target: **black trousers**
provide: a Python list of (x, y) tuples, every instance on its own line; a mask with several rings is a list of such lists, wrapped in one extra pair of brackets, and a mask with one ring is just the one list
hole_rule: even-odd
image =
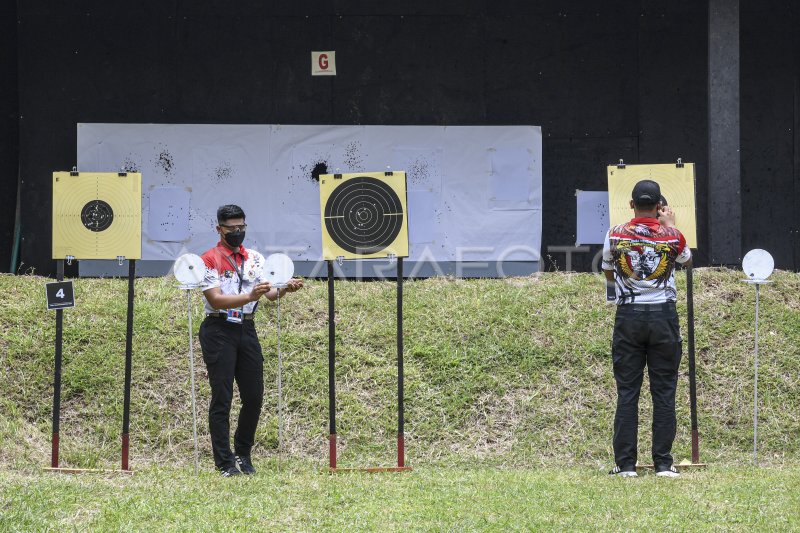
[(673, 462), (671, 451), (676, 432), (675, 400), (679, 366), (682, 353), (678, 314), (673, 304), (650, 305), (630, 304), (617, 306), (612, 347), (613, 368), (617, 389), (617, 403), (614, 424), (613, 445), (616, 464), (624, 470), (634, 469), (637, 460), (638, 418), (638, 404), (645, 366), (647, 366), (653, 405), (652, 436), (652, 456), (655, 466), (669, 467)]
[(233, 395), (233, 383), (237, 384), (242, 404), (234, 437), (235, 454), (249, 456), (254, 441), (257, 424), (260, 416), (264, 390), (263, 379), (263, 356), (253, 320), (245, 320), (240, 324), (229, 323), (223, 318), (207, 317), (200, 326), (199, 338), (211, 388), (211, 398), (209, 408), (209, 427), (215, 464), (219, 469), (235, 465), (235, 457), (230, 448), (230, 413)]

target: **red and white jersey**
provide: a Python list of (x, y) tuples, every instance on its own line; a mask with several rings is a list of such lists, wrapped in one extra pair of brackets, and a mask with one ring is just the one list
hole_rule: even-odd
[(674, 276), (675, 263), (684, 263), (691, 258), (691, 252), (684, 237), (678, 229), (661, 225), (656, 218), (640, 217), (612, 228), (608, 231), (604, 241), (602, 269), (614, 272), (617, 305), (632, 303), (657, 303), (674, 302), (677, 298)]
[[(208, 250), (201, 256), (206, 266), (206, 273), (201, 285), (202, 291), (219, 287), (223, 295), (232, 295), (251, 292), (255, 285), (268, 280), (263, 278), (263, 266), (265, 262), (264, 256), (255, 250), (247, 249), (240, 245), (239, 250), (233, 252), (220, 242), (215, 247)], [(248, 302), (243, 308), (244, 313), (252, 313), (257, 302)], [(205, 313), (215, 313), (221, 311), (211, 307), (207, 299), (205, 299)], [(241, 287), (241, 291), (239, 284), (239, 271), (243, 273)]]

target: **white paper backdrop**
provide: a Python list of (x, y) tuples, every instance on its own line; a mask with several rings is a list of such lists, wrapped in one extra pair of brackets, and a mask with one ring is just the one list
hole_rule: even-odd
[[(407, 171), (411, 261), (538, 261), (541, 239), (542, 180), (541, 169), (541, 128), (533, 126), (390, 126), (78, 124), (78, 168), (82, 171), (141, 171), (143, 180), (142, 251), (144, 260), (172, 260), (186, 252), (200, 253), (217, 243), (215, 213), (220, 204), (238, 203), (247, 212), (247, 245), (266, 253), (281, 251), (302, 262), (321, 259), (320, 206), (316, 175), (321, 173), (393, 170)], [(188, 232), (176, 227), (175, 208), (150, 212), (149, 207), (179, 202), (181, 210), (188, 209)]]

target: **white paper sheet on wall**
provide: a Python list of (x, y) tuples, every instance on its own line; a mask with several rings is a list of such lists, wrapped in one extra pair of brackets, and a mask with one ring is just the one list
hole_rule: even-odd
[[(322, 256), (319, 223), (319, 188), (312, 175), (317, 163), (325, 162), (327, 172), (380, 171), (390, 167), (409, 172), (410, 260), (456, 261), (460, 252), (473, 261), (489, 261), (502, 257), (508, 250), (539, 249), (541, 241), (541, 129), (533, 126), (403, 126), (78, 124), (78, 165), (83, 171), (106, 171), (128, 166), (142, 172), (143, 194), (157, 187), (190, 188), (189, 239), (181, 243), (154, 240), (149, 222), (149, 201), (143, 202), (143, 259), (173, 260), (186, 248), (198, 254), (217, 243), (215, 212), (223, 203), (237, 203), (245, 209), (248, 225), (247, 246), (261, 251), (288, 249), (291, 259), (316, 261)], [(500, 199), (487, 203), (493, 170), (497, 173), (494, 189)], [(410, 195), (411, 192), (426, 192), (430, 195)]]
[(607, 232), (609, 228), (609, 218), (608, 195), (608, 191), (588, 191), (576, 190), (577, 213), (577, 217), (576, 245), (591, 244), (603, 244)]
[(517, 148), (496, 148), (491, 152), (491, 174), (489, 178), (489, 192), (490, 204), (493, 209), (520, 209), (531, 208), (529, 200), (532, 179), (531, 159), (530, 155), (525, 149)]
[(155, 241), (178, 242), (187, 241), (189, 234), (190, 192), (183, 188), (173, 187), (155, 187), (149, 193), (149, 209), (148, 232), (149, 238)]
[(436, 195), (428, 191), (407, 191), (409, 230), (409, 244), (416, 244), (431, 243), (435, 240), (436, 218)]

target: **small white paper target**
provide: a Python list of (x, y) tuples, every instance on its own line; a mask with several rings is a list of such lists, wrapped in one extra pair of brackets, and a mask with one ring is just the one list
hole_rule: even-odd
[(181, 283), (185, 285), (199, 285), (205, 276), (206, 267), (201, 257), (194, 254), (184, 254), (176, 260), (173, 268), (173, 272), (176, 279)]
[(751, 280), (758, 281), (766, 280), (772, 273), (774, 269), (774, 260), (770, 253), (762, 249), (753, 249), (748, 252), (743, 259), (742, 266), (744, 272)]
[(269, 255), (266, 260), (263, 269), (263, 276), (273, 287), (285, 287), (287, 283), (292, 277), (294, 273), (294, 266), (292, 260), (286, 254), (278, 253)]

